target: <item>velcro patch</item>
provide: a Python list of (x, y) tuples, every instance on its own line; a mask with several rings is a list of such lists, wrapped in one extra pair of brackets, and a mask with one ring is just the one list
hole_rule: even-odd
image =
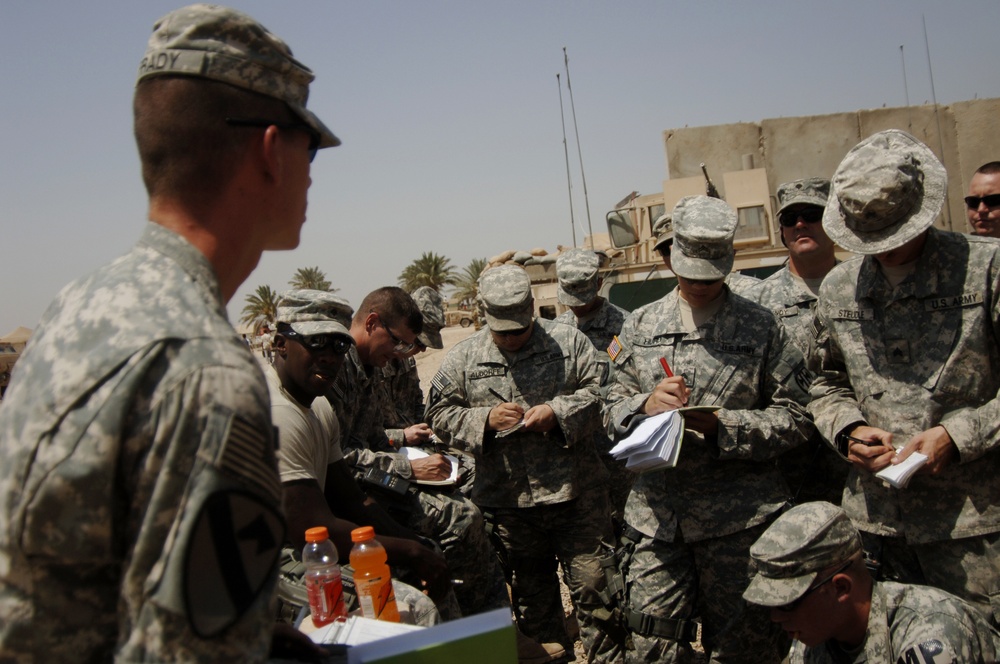
[(934, 297), (923, 301), (925, 311), (933, 311), (979, 305), (984, 303), (985, 299), (983, 292), (966, 293), (952, 296), (940, 297)]
[(606, 350), (612, 362), (616, 361), (623, 349), (622, 345), (617, 335), (615, 335)]
[(432, 387), (437, 389), (440, 392), (445, 392), (451, 384), (451, 380), (442, 372), (438, 372), (432, 380)]
[(860, 321), (862, 320), (869, 321), (874, 319), (874, 309), (870, 308), (860, 308), (854, 309), (844, 308), (836, 311), (832, 317), (835, 320), (855, 320)]
[(273, 499), (276, 504), (281, 502), (281, 490), (280, 477), (277, 471), (277, 461), (272, 437), (238, 417), (231, 417), (229, 427), (217, 464), (220, 469), (241, 480), (251, 483)]
[(503, 366), (490, 366), (468, 372), (468, 379), (473, 380), (496, 376), (505, 376), (507, 373), (507, 367)]
[(200, 636), (211, 639), (239, 620), (268, 586), (279, 558), (285, 533), (284, 521), (276, 510), (251, 493), (238, 491), (218, 491), (208, 496), (202, 505), (193, 525), (184, 557), (183, 572), (184, 603), (192, 630)]

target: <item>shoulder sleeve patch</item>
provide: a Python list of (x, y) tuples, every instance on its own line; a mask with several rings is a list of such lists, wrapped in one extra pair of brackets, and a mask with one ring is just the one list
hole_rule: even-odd
[(230, 421), (228, 431), (217, 464), (219, 468), (228, 474), (252, 485), (269, 497), (278, 505), (281, 500), (281, 491), (280, 478), (277, 471), (277, 461), (272, 436), (273, 430), (266, 432), (255, 427), (237, 416), (233, 416)]
[(623, 348), (618, 336), (615, 334), (606, 351), (612, 362), (615, 362), (622, 352)]

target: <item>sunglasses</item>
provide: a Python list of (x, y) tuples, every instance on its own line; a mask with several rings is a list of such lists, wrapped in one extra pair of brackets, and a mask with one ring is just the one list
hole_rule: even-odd
[(314, 160), (321, 141), (321, 136), (317, 131), (304, 122), (288, 123), (282, 123), (261, 119), (256, 119), (238, 118), (226, 117), (226, 123), (231, 126), (244, 127), (259, 127), (266, 128), (270, 126), (274, 126), (282, 130), (295, 130), (304, 132), (309, 136), (310, 140), (308, 147), (308, 154), (310, 163)]
[(1000, 206), (1000, 194), (992, 194), (981, 197), (973, 196), (968, 196), (963, 199), (970, 210), (974, 210), (978, 209), (981, 203), (986, 205), (987, 208), (991, 208)]
[(502, 337), (510, 337), (519, 336), (524, 334), (530, 329), (526, 327), (512, 330), (499, 331), (495, 330), (490, 330), (495, 334)]
[(415, 343), (409, 343), (405, 342), (400, 338), (396, 336), (382, 320), (380, 316), (377, 312), (372, 312), (379, 316), (379, 323), (388, 334), (394, 343), (393, 352), (399, 354), (406, 354), (412, 351), (416, 347)]
[(336, 354), (341, 355), (346, 354), (352, 345), (351, 341), (343, 336), (331, 334), (302, 335), (290, 328), (284, 329), (279, 329), (278, 333), (287, 338), (297, 342), (312, 352), (317, 353), (327, 351), (331, 351)]
[(820, 582), (811, 586), (798, 598), (792, 602), (782, 606), (776, 607), (778, 611), (787, 612), (794, 611), (804, 600), (808, 596), (816, 590), (832, 580), (837, 575), (844, 571), (852, 564), (853, 560), (848, 560)]
[(781, 226), (788, 228), (794, 227), (800, 218), (806, 223), (815, 223), (822, 220), (823, 212), (823, 208), (815, 207), (809, 207), (800, 209), (783, 211), (779, 216), (779, 222)]

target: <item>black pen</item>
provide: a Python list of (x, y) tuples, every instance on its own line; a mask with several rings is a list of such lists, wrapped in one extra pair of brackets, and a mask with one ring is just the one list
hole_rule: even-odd
[(495, 388), (490, 387), (488, 389), (490, 393), (499, 399), (500, 399), (501, 403), (505, 403), (508, 401), (501, 394), (494, 389)]
[(849, 441), (862, 444), (868, 447), (873, 447), (886, 445), (880, 440), (868, 440), (862, 439), (845, 434), (845, 436)]

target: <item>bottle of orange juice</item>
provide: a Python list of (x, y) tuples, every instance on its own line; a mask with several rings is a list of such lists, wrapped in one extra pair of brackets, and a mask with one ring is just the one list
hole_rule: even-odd
[(354, 579), (355, 589), (364, 617), (399, 623), (400, 619), (392, 585), (390, 568), (387, 564), (387, 553), (379, 542), (374, 539), (375, 533), (371, 525), (354, 529), (351, 534), (353, 545), (350, 555), (350, 563), (354, 570)]

